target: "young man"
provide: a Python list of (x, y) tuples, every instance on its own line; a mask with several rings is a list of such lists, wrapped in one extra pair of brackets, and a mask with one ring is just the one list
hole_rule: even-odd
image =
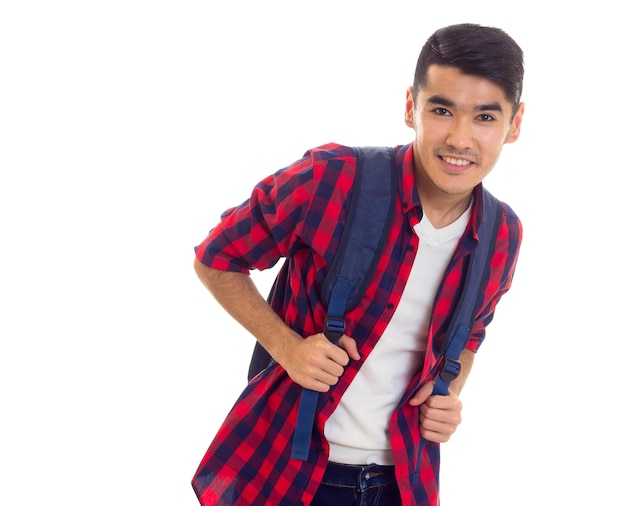
[[(259, 182), (246, 202), (225, 212), (217, 225), (196, 249), (196, 273), (220, 304), (258, 340), (276, 362), (251, 380), (212, 442), (191, 483), (202, 505), (345, 505), (349, 504), (438, 505), (439, 443), (447, 441), (460, 423), (462, 403), (458, 397), (500, 298), (510, 288), (522, 237), (521, 221), (504, 202), (496, 242), (469, 342), (460, 357), (462, 367), (447, 396), (431, 395), (438, 372), (439, 350), (467, 265), (465, 261), (480, 239), (477, 233), (483, 214), (483, 180), (496, 164), (503, 145), (518, 140), (524, 108), (522, 101), (523, 53), (507, 33), (495, 28), (464, 24), (441, 28), (428, 39), (418, 59), (413, 86), (406, 93), (405, 123), (416, 132), (414, 143), (394, 148), (399, 189), (396, 210), (382, 256), (361, 302), (346, 315), (346, 330), (336, 346), (323, 335), (325, 309), (320, 300), (321, 285), (337, 250), (356, 169), (355, 150), (335, 143), (311, 150), (292, 165)], [(307, 461), (294, 459), (290, 455), (300, 396), (304, 388), (320, 392)], [(249, 278), (249, 270), (270, 268), (285, 257), (269, 305)]]

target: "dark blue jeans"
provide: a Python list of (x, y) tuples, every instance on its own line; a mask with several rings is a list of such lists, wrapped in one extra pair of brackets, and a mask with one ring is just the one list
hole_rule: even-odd
[(320, 486), (310, 506), (401, 506), (400, 495), (396, 480), (393, 466), (387, 466), (369, 465), (359, 466), (334, 463), (330, 462), (326, 470)]

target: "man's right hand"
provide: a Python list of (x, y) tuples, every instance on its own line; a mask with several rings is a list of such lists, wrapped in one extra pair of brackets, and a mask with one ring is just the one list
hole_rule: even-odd
[(350, 359), (359, 360), (360, 356), (357, 349), (356, 341), (352, 338), (345, 335), (341, 337), (337, 345), (333, 344), (322, 332), (303, 339), (292, 341), (285, 351), (282, 360), (278, 360), (293, 381), (305, 388), (320, 392), (326, 392), (337, 383)]

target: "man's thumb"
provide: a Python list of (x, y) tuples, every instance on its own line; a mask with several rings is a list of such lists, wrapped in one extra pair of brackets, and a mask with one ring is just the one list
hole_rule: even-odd
[(418, 391), (413, 398), (409, 400), (409, 404), (413, 406), (418, 406), (424, 403), (431, 395), (434, 388), (434, 382), (431, 381), (424, 384)]
[(360, 360), (361, 357), (359, 353), (356, 340), (346, 335), (343, 335), (338, 342), (339, 346), (343, 348), (351, 359), (356, 360)]

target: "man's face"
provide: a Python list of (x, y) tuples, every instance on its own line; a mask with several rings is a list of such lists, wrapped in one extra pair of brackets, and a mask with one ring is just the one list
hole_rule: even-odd
[(428, 70), (426, 87), (419, 90), (414, 102), (410, 88), (407, 94), (405, 117), (406, 124), (415, 130), (416, 140), (414, 148), (417, 180), (420, 191), (428, 192), (430, 197), (445, 196), (467, 196), (472, 190), (494, 167), (504, 144), (514, 142), (519, 136), (524, 104), (521, 104), (512, 120), (513, 106), (507, 99), (501, 87), (492, 81), (481, 77), (464, 74), (455, 68), (432, 65)]

